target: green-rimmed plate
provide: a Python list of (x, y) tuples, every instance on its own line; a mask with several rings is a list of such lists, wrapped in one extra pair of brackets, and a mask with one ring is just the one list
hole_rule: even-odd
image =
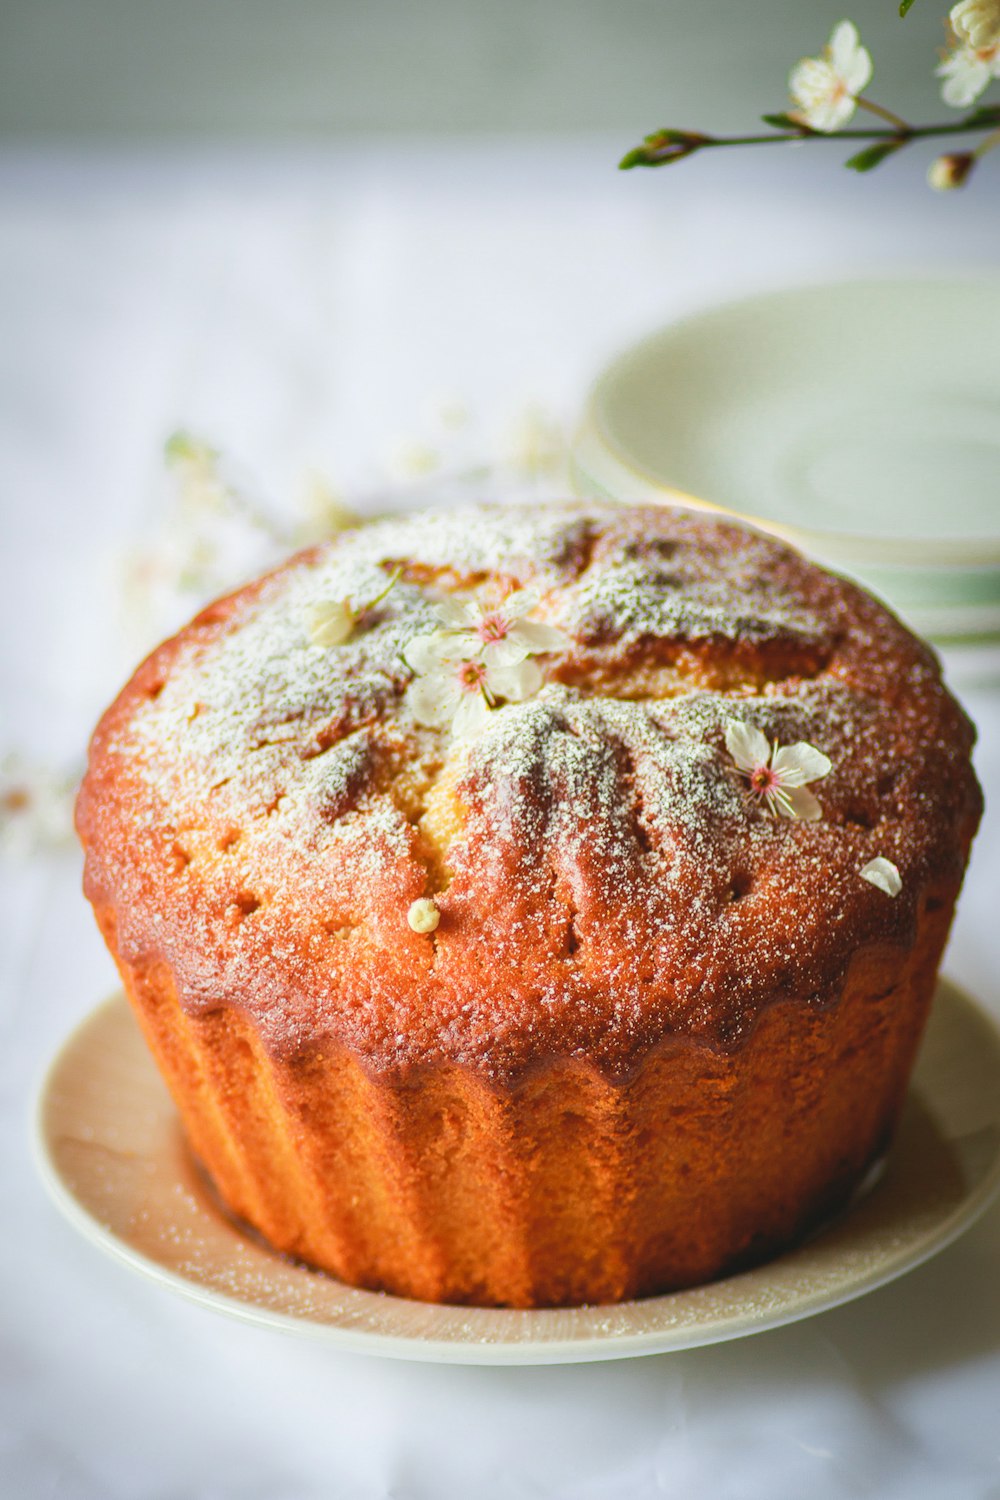
[(629, 501), (670, 501), (729, 511), (792, 542), (884, 596), (916, 629), (940, 639), (999, 639), (1000, 624), (1000, 277), (983, 273), (960, 276), (873, 277), (769, 292), (682, 317), (622, 355), (601, 374), (590, 396), (574, 451), (574, 479), (579, 490)]

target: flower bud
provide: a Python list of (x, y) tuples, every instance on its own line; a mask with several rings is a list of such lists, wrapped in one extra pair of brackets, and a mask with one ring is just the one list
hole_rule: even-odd
[(945, 191), (960, 187), (964, 184), (970, 174), (975, 163), (975, 155), (969, 152), (945, 153), (935, 159), (928, 170), (927, 179), (930, 186), (936, 190)]
[(984, 50), (1000, 43), (1000, 3), (996, 0), (960, 0), (952, 8), (949, 15), (952, 29), (959, 41), (975, 51)]
[(356, 619), (348, 601), (343, 598), (311, 606), (307, 616), (307, 627), (309, 638), (313, 644), (323, 647), (330, 647), (340, 645), (347, 641), (353, 633)]
[(408, 924), (413, 931), (419, 934), (428, 934), (437, 929), (440, 919), (440, 914), (436, 904), (433, 899), (427, 897), (418, 899), (411, 903), (407, 913)]

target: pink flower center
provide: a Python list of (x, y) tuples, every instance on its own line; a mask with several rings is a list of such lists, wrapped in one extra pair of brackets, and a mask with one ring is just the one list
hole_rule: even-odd
[(487, 669), (485, 663), (473, 660), (467, 660), (460, 663), (457, 670), (458, 681), (463, 692), (470, 693), (481, 692), (485, 684), (486, 673)]
[(510, 623), (504, 615), (498, 610), (482, 616), (477, 627), (477, 632), (481, 640), (488, 644), (503, 640), (509, 632)]
[(757, 765), (749, 775), (749, 784), (751, 792), (758, 797), (763, 797), (778, 788), (780, 784), (779, 776), (771, 767), (764, 765)]

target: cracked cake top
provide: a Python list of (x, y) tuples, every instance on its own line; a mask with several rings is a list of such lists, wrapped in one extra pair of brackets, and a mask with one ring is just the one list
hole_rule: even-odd
[[(650, 1048), (671, 1038), (736, 1048), (764, 1007), (781, 998), (822, 1005), (836, 990), (853, 955), (870, 944), (909, 942), (920, 903), (959, 877), (981, 804), (969, 759), (973, 730), (942, 684), (935, 657), (874, 599), (767, 536), (689, 511), (572, 504), (432, 511), (373, 523), (306, 552), (208, 608), (142, 665), (95, 731), (77, 818), (87, 850), (86, 892), (114, 926), (123, 959), (171, 968), (183, 1004), (194, 1012), (234, 1005), (250, 1014), (269, 1050), (286, 1058), (337, 1042), (380, 1072), (448, 1061), (506, 1080), (556, 1056), (584, 1058), (610, 1076), (626, 1075)], [(467, 689), (478, 696), (472, 719), (449, 708)]]

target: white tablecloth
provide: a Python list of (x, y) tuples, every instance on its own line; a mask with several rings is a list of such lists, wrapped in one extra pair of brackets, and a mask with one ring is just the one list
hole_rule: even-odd
[[(120, 638), (112, 605), (114, 553), (156, 523), (163, 438), (185, 424), (238, 458), (264, 492), (288, 495), (311, 465), (375, 504), (395, 447), (438, 442), (443, 412), (460, 400), (472, 415), (460, 442), (496, 451), (508, 423), (529, 399), (570, 420), (595, 369), (613, 349), (677, 311), (742, 289), (863, 268), (995, 263), (1000, 218), (986, 175), (962, 196), (934, 197), (907, 163), (862, 180), (805, 154), (711, 159), (658, 174), (615, 174), (616, 141), (420, 144), (385, 141), (334, 150), (0, 153), (0, 460), (4, 577), (0, 598), (1, 748), (69, 763), (143, 641)], [(4, 1216), (0, 1242), (0, 1492), (65, 1500), (315, 1500), (344, 1497), (731, 1497), (735, 1500), (1000, 1496), (1000, 1206), (939, 1257), (886, 1289), (804, 1323), (724, 1346), (604, 1365), (502, 1370), (418, 1366), (345, 1355), (224, 1319), (130, 1274), (79, 1238), (48, 1203), (28, 1156), (29, 1104), (44, 1065), (70, 1026), (114, 986), (114, 976), (79, 891), (79, 858), (69, 849), (0, 861), (0, 1158)], [(996, 893), (1000, 879), (1000, 815), (992, 805), (980, 834), (946, 968), (1000, 1016)], [(958, 685), (982, 731), (977, 763), (990, 800), (1000, 806), (1000, 694), (964, 676)]]

